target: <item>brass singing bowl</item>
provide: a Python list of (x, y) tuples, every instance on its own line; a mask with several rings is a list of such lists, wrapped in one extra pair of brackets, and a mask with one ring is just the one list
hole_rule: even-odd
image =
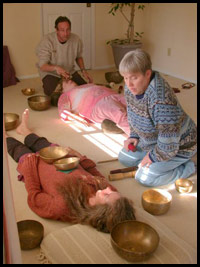
[(102, 131), (105, 133), (120, 134), (124, 133), (124, 131), (116, 125), (116, 123), (108, 119), (105, 119), (101, 124)]
[(172, 195), (168, 192), (166, 190), (160, 189), (150, 189), (143, 192), (142, 197), (142, 203), (144, 210), (154, 215), (159, 215), (164, 214), (169, 210), (171, 203), (172, 199)]
[(27, 99), (29, 107), (34, 110), (39, 111), (47, 110), (51, 105), (51, 97), (44, 95), (34, 95), (36, 96), (32, 96)]
[(14, 113), (4, 113), (4, 117), (5, 129), (7, 131), (15, 129), (18, 125), (19, 121), (19, 115), (18, 115)]
[(80, 159), (77, 157), (72, 157), (68, 158), (65, 158), (58, 160), (53, 163), (56, 168), (56, 169), (61, 170), (70, 170), (76, 168), (78, 166)]
[(44, 229), (43, 225), (39, 222), (34, 220), (25, 220), (17, 222), (18, 233), (19, 235), (20, 246), (22, 250), (26, 250), (33, 249), (40, 245), (44, 235)]
[(111, 242), (112, 246), (118, 255), (130, 262), (138, 262), (143, 261), (149, 258), (154, 252), (157, 248), (160, 240), (158, 233), (149, 225), (145, 223), (139, 221), (127, 220), (129, 221), (124, 221), (115, 225), (111, 232)]
[(109, 82), (113, 82), (117, 84), (122, 82), (123, 78), (124, 77), (120, 75), (119, 71), (115, 71), (113, 72), (106, 72), (105, 75), (105, 80), (106, 78), (107, 82), (111, 83)]
[(58, 146), (51, 146), (53, 147), (48, 147), (42, 148), (39, 152), (39, 156), (46, 162), (50, 164), (54, 163), (53, 162), (58, 160), (67, 156), (68, 152), (65, 148)]
[(176, 190), (180, 193), (190, 193), (193, 189), (193, 182), (187, 179), (179, 178), (181, 179), (176, 180), (175, 184)]
[(35, 94), (35, 89), (33, 88), (25, 88), (21, 90), (22, 93), (27, 96)]

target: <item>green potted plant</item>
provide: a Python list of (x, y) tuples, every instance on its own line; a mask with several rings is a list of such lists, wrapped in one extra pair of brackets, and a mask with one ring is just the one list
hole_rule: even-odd
[[(119, 11), (127, 22), (128, 26), (125, 39), (115, 39), (107, 42), (108, 45), (109, 43), (112, 47), (115, 64), (118, 70), (118, 68), (119, 64), (124, 55), (131, 50), (133, 50), (142, 46), (142, 44), (140, 40), (142, 37), (143, 32), (140, 33), (135, 31), (134, 25), (135, 11), (137, 5), (137, 8), (143, 10), (145, 6), (144, 4), (130, 3), (112, 3), (111, 6), (109, 13), (115, 16), (116, 12)], [(126, 15), (124, 11), (125, 7), (128, 7), (130, 11), (129, 16)]]

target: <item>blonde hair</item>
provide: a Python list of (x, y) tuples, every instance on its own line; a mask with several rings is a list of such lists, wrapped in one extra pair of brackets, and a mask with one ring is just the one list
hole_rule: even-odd
[[(107, 204), (91, 206), (88, 204), (88, 200), (91, 195), (88, 186), (82, 178), (76, 180), (76, 182), (72, 181), (75, 179), (68, 179), (66, 184), (64, 186), (60, 186), (59, 189), (63, 196), (67, 206), (70, 212), (70, 221), (74, 223), (88, 224), (100, 231), (108, 233), (112, 230), (113, 226), (118, 223), (125, 220), (135, 220), (135, 211), (133, 207), (133, 201), (125, 197), (121, 197), (112, 204)], [(102, 189), (106, 188), (105, 181), (103, 181), (102, 177), (94, 177), (96, 190)]]
[(145, 74), (147, 70), (152, 69), (152, 65), (150, 55), (142, 49), (136, 49), (134, 50), (129, 52), (125, 54), (125, 55), (122, 59), (119, 65), (119, 71), (122, 76), (125, 73), (134, 73), (139, 72), (143, 74), (143, 75)]

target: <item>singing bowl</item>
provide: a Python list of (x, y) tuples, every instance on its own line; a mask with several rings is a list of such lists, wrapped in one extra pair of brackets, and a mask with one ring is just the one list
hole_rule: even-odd
[(130, 262), (138, 262), (143, 261), (149, 258), (154, 252), (157, 248), (160, 240), (158, 233), (149, 225), (145, 223), (139, 221), (127, 220), (129, 221), (124, 221), (115, 225), (111, 232), (111, 242), (112, 246), (117, 254), (123, 258)]
[(39, 222), (34, 220), (25, 220), (17, 222), (18, 233), (19, 235), (20, 246), (22, 250), (26, 250), (33, 249), (40, 245), (44, 235), (44, 229), (43, 225)]
[(150, 189), (143, 192), (142, 197), (142, 205), (144, 209), (145, 210), (150, 213), (154, 215), (159, 215), (164, 214), (169, 210), (171, 203), (172, 199), (172, 195), (168, 192), (166, 190), (160, 189)]
[(187, 179), (183, 179), (181, 178), (177, 180), (176, 180), (175, 184), (176, 190), (180, 193), (190, 193), (193, 189), (193, 182)]
[(70, 170), (76, 168), (78, 166), (80, 159), (77, 157), (72, 157), (68, 158), (65, 158), (58, 160), (53, 163), (56, 168), (56, 169), (61, 170)]
[(101, 124), (101, 128), (104, 133), (119, 134), (120, 134), (124, 133), (122, 129), (117, 126), (116, 123), (108, 119), (105, 119)]
[(53, 146), (51, 147), (47, 147), (43, 148), (39, 151), (39, 155), (42, 159), (43, 160), (48, 163), (51, 164), (55, 161), (56, 161), (67, 156), (68, 152), (65, 148), (57, 146)]
[(21, 90), (22, 93), (27, 96), (35, 94), (35, 89), (33, 88), (25, 88)]
[(7, 131), (15, 129), (18, 125), (19, 121), (19, 115), (18, 115), (14, 113), (4, 113), (4, 117), (5, 129)]
[(123, 78), (124, 77), (120, 75), (119, 71), (115, 71), (113, 72), (106, 72), (105, 75), (105, 80), (106, 78), (107, 82), (111, 83), (109, 82), (113, 82), (117, 84), (122, 82)]
[(51, 105), (51, 97), (44, 95), (34, 95), (36, 96), (32, 96), (27, 99), (29, 107), (34, 110), (39, 111), (47, 110)]

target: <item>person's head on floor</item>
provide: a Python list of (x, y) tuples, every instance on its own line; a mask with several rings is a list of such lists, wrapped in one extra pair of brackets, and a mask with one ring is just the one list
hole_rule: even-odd
[(57, 37), (60, 43), (64, 43), (69, 39), (71, 32), (71, 21), (65, 16), (60, 16), (56, 19), (55, 23), (55, 27), (57, 35)]
[(127, 220), (135, 220), (135, 212), (132, 200), (122, 196), (117, 190), (113, 190), (111, 186), (105, 185), (105, 183), (101, 177), (94, 177), (93, 183), (96, 188), (96, 193), (91, 195), (90, 190), (84, 179), (80, 179), (73, 183), (73, 179), (68, 179), (67, 186), (60, 188), (61, 193), (62, 193), (71, 212), (72, 216), (72, 222), (77, 223), (88, 224), (95, 228), (99, 231), (109, 233), (116, 224), (122, 221)]
[[(103, 204), (98, 204), (94, 205), (89, 218), (88, 223), (99, 231), (107, 233), (110, 233), (112, 229), (116, 224), (126, 220), (135, 220), (136, 218), (132, 200), (129, 199), (120, 195), (120, 193), (118, 197), (113, 190), (112, 196), (113, 194), (113, 198), (110, 201)], [(115, 193), (115, 198), (114, 196)]]
[(142, 49), (136, 49), (129, 52), (124, 56), (119, 65), (119, 70), (120, 74), (124, 77), (124, 80), (127, 86), (131, 92), (135, 95), (139, 95), (144, 93), (148, 86), (150, 82), (152, 71), (152, 65), (150, 56), (147, 52)]
[(70, 90), (76, 87), (77, 85), (74, 81), (69, 79), (69, 80), (64, 79), (62, 84), (63, 92), (65, 92)]

